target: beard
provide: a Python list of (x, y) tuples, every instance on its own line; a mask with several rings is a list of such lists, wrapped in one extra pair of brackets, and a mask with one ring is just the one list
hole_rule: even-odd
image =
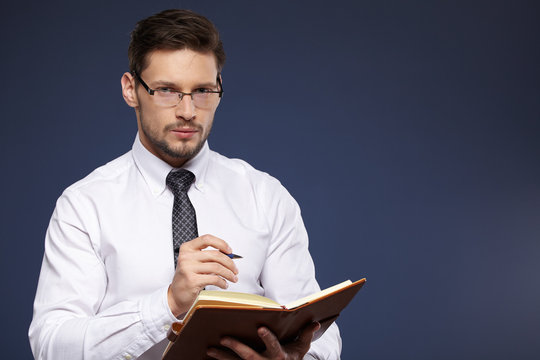
[(197, 143), (190, 146), (189, 141), (181, 141), (174, 146), (166, 141), (165, 137), (159, 134), (166, 134), (176, 128), (186, 126), (186, 122), (180, 121), (174, 124), (167, 125), (162, 131), (151, 127), (141, 114), (141, 128), (147, 140), (151, 143), (152, 147), (160, 152), (167, 157), (174, 159), (187, 161), (197, 155), (204, 145), (210, 133), (212, 124), (211, 122), (205, 132), (202, 126), (189, 122), (188, 127), (197, 129), (198, 133), (201, 134), (201, 138)]

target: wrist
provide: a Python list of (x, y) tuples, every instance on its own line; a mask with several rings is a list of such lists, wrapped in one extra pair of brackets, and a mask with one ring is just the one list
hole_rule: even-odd
[(185, 313), (177, 304), (174, 298), (172, 291), (171, 286), (169, 286), (167, 294), (167, 299), (168, 305), (173, 315), (178, 318), (181, 314)]

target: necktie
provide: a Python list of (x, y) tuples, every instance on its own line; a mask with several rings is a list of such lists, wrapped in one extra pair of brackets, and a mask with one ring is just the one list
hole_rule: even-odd
[(177, 171), (172, 171), (167, 175), (166, 184), (170, 188), (174, 195), (174, 203), (172, 213), (172, 227), (174, 258), (175, 269), (176, 267), (180, 244), (198, 237), (198, 234), (195, 210), (187, 194), (188, 190), (195, 178), (194, 174), (184, 168)]

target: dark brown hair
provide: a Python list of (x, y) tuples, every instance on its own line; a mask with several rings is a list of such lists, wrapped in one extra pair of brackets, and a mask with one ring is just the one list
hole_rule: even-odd
[(218, 72), (222, 70), (225, 60), (225, 53), (216, 26), (205, 17), (188, 10), (171, 9), (160, 12), (138, 22), (132, 32), (128, 53), (130, 72), (140, 74), (146, 68), (148, 55), (154, 50), (178, 50), (187, 49), (203, 53), (211, 52), (215, 55)]

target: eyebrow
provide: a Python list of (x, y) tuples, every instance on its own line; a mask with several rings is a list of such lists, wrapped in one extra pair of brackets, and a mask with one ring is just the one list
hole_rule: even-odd
[[(174, 88), (179, 88), (178, 84), (169, 81), (163, 80), (159, 80), (155, 81), (152, 81), (152, 87), (156, 87), (163, 86)], [(206, 82), (204, 83), (200, 83), (194, 86), (194, 88), (209, 87), (217, 87), (217, 82)]]

